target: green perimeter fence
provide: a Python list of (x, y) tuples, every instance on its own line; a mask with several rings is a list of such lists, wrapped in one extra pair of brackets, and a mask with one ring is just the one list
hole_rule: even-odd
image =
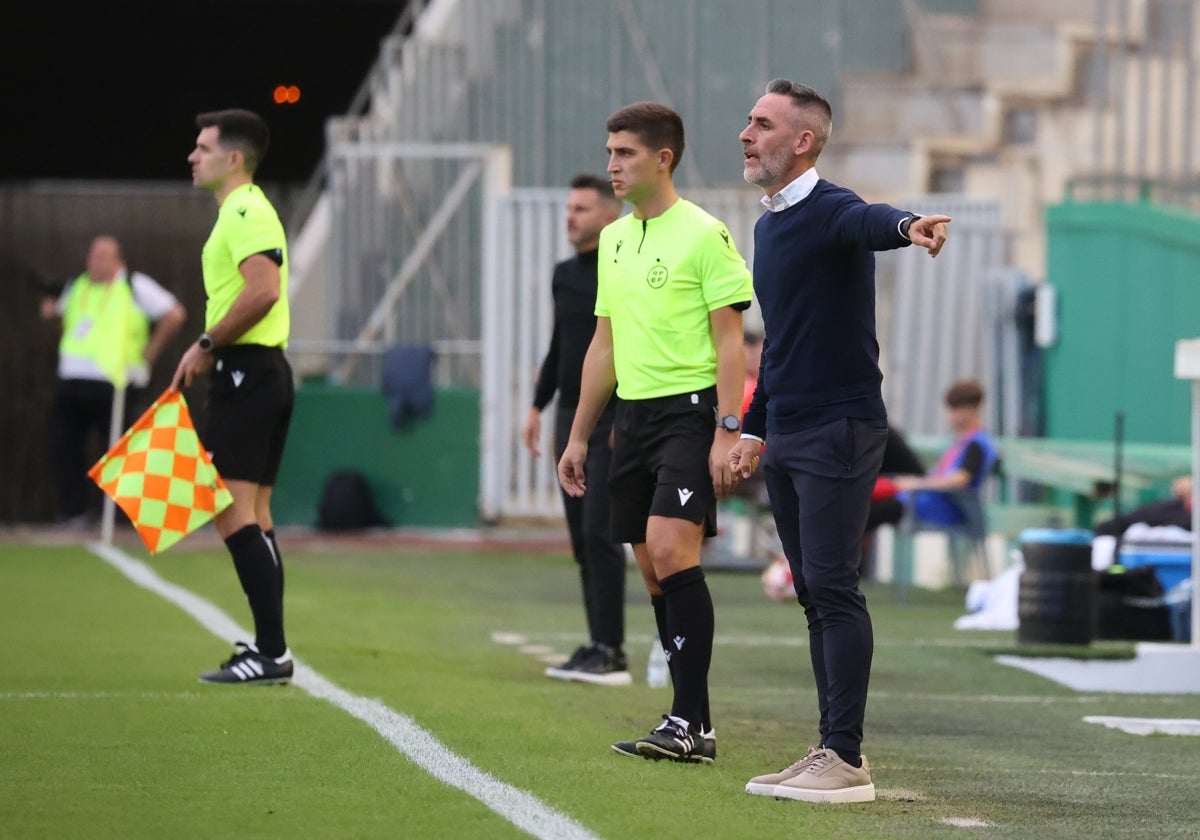
[(332, 472), (352, 469), (366, 477), (380, 513), (394, 526), (463, 527), (478, 525), (480, 412), (478, 391), (467, 387), (437, 390), (431, 416), (393, 429), (384, 396), (377, 390), (304, 383), (296, 392), (296, 407), (281, 470), (272, 498), (272, 511), (279, 525), (315, 525), (322, 489)]

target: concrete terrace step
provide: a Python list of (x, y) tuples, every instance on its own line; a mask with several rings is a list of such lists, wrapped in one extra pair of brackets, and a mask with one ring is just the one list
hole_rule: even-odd
[(978, 86), (998, 95), (1018, 95), (1025, 98), (1061, 98), (1075, 90), (1078, 42), (1064, 35), (1061, 29), (1048, 23), (995, 23), (980, 19), (945, 15), (930, 15), (923, 22), (927, 48), (914, 51), (914, 77), (934, 85), (950, 79), (959, 87)]
[(1003, 129), (1002, 109), (999, 97), (984, 88), (949, 86), (936, 88), (921, 79), (884, 76), (855, 76), (845, 78), (842, 89), (843, 103), (840, 124), (835, 126), (839, 142), (864, 142), (886, 140), (898, 137), (912, 137), (952, 146), (963, 153), (993, 149), (1001, 142)]
[[(979, 17), (987, 22), (1053, 26), (1068, 36), (1081, 38), (1095, 38), (1098, 0), (1010, 0), (980, 0)], [(1146, 36), (1143, 25), (1147, 0), (1122, 0), (1127, 3), (1128, 15), (1124, 36), (1132, 41), (1141, 42)], [(1111, 19), (1118, 16), (1110, 12), (1108, 22), (1102, 37), (1114, 40), (1122, 34), (1119, 23)]]

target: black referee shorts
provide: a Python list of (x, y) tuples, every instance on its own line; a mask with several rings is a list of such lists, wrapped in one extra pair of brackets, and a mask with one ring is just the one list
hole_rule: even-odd
[(647, 518), (651, 515), (683, 519), (705, 526), (705, 536), (713, 536), (717, 533), (716, 502), (708, 461), (715, 434), (716, 398), (715, 387), (704, 390), (654, 399), (618, 402), (615, 420), (616, 432), (609, 479), (611, 502), (611, 534), (614, 542), (645, 543)]
[(280, 466), (294, 405), (294, 386), (291, 368), (280, 348), (246, 344), (223, 347), (214, 351), (215, 362), (210, 374), (210, 383), (204, 423), (200, 436), (222, 478), (274, 486)]

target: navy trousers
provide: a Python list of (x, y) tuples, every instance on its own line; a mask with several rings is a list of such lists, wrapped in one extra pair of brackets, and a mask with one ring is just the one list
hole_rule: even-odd
[(818, 695), (822, 745), (840, 752), (860, 753), (867, 694), (873, 651), (873, 632), (865, 598), (859, 587), (860, 552), (873, 488), (880, 469), (888, 435), (886, 420), (839, 419), (821, 426), (792, 433), (770, 433), (764, 455), (764, 476), (778, 533), (791, 568), (797, 597), (806, 614), (810, 638), (810, 654)]
[[(624, 642), (626, 561), (624, 546), (612, 540), (610, 530), (610, 499), (608, 487), (609, 469), (612, 452), (609, 442), (615, 412), (611, 406), (601, 416), (589, 440), (588, 454), (584, 466), (588, 490), (580, 499), (562, 492), (565, 513), (570, 533), (573, 554), (579, 568), (590, 641), (614, 648), (622, 648)], [(566, 446), (575, 412), (574, 408), (559, 408), (557, 412), (555, 442), (556, 464)]]

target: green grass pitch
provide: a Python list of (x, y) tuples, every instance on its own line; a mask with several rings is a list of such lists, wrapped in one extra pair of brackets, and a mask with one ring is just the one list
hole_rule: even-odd
[[(950, 626), (963, 604), (958, 594), (914, 592), (906, 605), (893, 604), (886, 587), (867, 588), (875, 622), (876, 648), (864, 748), (872, 763), (879, 800), (867, 805), (820, 806), (747, 796), (745, 779), (789, 764), (816, 739), (815, 700), (802, 614), (796, 605), (767, 602), (754, 575), (710, 573), (718, 635), (710, 681), (720, 758), (712, 768), (620, 758), (607, 745), (646, 732), (669, 706), (669, 693), (643, 684), (653, 617), (635, 572), (628, 576), (628, 647), (636, 685), (621, 689), (557, 683), (542, 676), (543, 662), (517, 645), (496, 643), (493, 633), (512, 633), (565, 654), (584, 639), (577, 576), (568, 557), (394, 550), (359, 546), (290, 547), (284, 537), (289, 641), (300, 660), (351, 694), (378, 700), (415, 721), (453, 753), (604, 838), (1190, 838), (1200, 836), (1200, 738), (1179, 736), (1138, 737), (1084, 723), (1086, 714), (1200, 719), (1200, 696), (1080, 694), (1031, 674), (994, 663), (987, 653), (1013, 644), (1012, 633), (957, 633)], [(298, 688), (200, 686), (194, 677), (226, 657), (231, 647), (167, 600), (138, 587), (82, 546), (0, 545), (0, 838), (213, 837), (495, 838), (528, 836), (485, 803), (432, 777), (362, 721)], [(180, 547), (147, 562), (164, 578), (214, 603), (245, 627), (251, 618), (225, 553)]]

